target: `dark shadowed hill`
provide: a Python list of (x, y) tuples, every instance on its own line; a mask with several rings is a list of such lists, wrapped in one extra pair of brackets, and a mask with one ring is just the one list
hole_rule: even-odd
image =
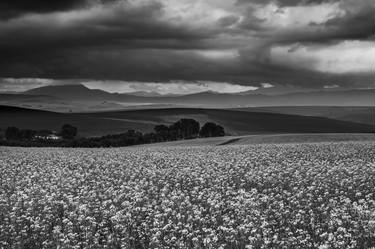
[(267, 107), (245, 108), (237, 108), (236, 110), (255, 112), (253, 111), (263, 112), (278, 113), (287, 114), (307, 116), (316, 116), (323, 117), (345, 121), (361, 123), (375, 125), (375, 107), (367, 107), (349, 106), (345, 107), (341, 106), (292, 106), (294, 107), (286, 106), (277, 106), (273, 107)]
[(155, 124), (143, 122), (134, 122), (122, 120), (116, 120), (104, 119), (79, 115), (68, 114), (29, 109), (14, 107), (0, 106), (0, 128), (3, 129), (10, 126), (15, 126), (21, 128), (26, 128), (38, 130), (41, 129), (49, 129), (57, 131), (60, 129), (63, 124), (68, 123), (78, 127), (80, 136), (96, 136), (123, 132), (129, 129), (134, 129), (142, 131), (150, 131)]
[(66, 114), (12, 107), (0, 106), (0, 127), (4, 129), (9, 126), (16, 126), (22, 128), (59, 130), (63, 124), (68, 123), (78, 127), (80, 134), (86, 136), (95, 136), (99, 135), (120, 133), (132, 129), (144, 132), (151, 131), (156, 124), (170, 124), (182, 118), (192, 118), (198, 120), (202, 126), (204, 122), (211, 121), (215, 122), (225, 127), (226, 131), (233, 135), (268, 133), (326, 133), (330, 132), (341, 133), (358, 133), (375, 132), (375, 126), (341, 121), (325, 118), (258, 112), (248, 112), (232, 110), (208, 109), (181, 108), (165, 109), (153, 109), (128, 111), (70, 114)]
[(297, 133), (306, 132), (310, 133), (331, 132), (374, 132), (374, 126), (334, 120), (332, 119), (317, 117), (306, 117), (295, 115), (258, 112), (247, 112), (232, 110), (210, 109), (180, 108), (172, 108), (168, 109), (154, 109), (130, 111), (108, 112), (86, 114), (91, 117), (131, 120), (138, 120), (144, 122), (150, 122), (171, 123), (180, 118), (192, 118), (197, 120), (202, 124), (208, 121), (212, 121), (223, 125), (227, 131), (233, 134), (268, 133)]

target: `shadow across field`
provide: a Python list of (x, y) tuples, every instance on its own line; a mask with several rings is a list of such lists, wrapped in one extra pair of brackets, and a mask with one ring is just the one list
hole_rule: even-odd
[(234, 139), (230, 139), (222, 143), (216, 145), (218, 146), (222, 146), (226, 145), (233, 144), (241, 140), (241, 138), (232, 138)]

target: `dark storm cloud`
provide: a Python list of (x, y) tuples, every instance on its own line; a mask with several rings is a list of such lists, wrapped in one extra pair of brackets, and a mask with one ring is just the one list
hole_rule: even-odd
[[(237, 20), (230, 16), (219, 21), (216, 27), (196, 28), (176, 23), (169, 23), (161, 19), (163, 5), (159, 2), (150, 2), (139, 6), (124, 9), (120, 4), (117, 9), (116, 3), (95, 8), (86, 11), (71, 12), (68, 21), (64, 14), (46, 15), (33, 19), (26, 23), (22, 18), (0, 24), (0, 50), (4, 56), (0, 60), (1, 67), (0, 72), (2, 76), (25, 77), (26, 75), (44, 77), (44, 76), (65, 78), (74, 77), (117, 78), (115, 77), (144, 78), (156, 77), (166, 79), (168, 75), (163, 76), (156, 76), (174, 69), (164, 69), (163, 66), (167, 65), (170, 54), (174, 54), (173, 59), (178, 53), (168, 52), (172, 49), (181, 50), (216, 47), (204, 41), (218, 33), (220, 28), (231, 24)], [(154, 63), (152, 69), (161, 69), (160, 73), (153, 73), (148, 68), (149, 63)], [(180, 58), (174, 63), (175, 67), (182, 63)], [(141, 76), (143, 70), (152, 74)], [(135, 73), (132, 64), (140, 71)], [(146, 58), (139, 63), (139, 58)], [(153, 51), (156, 49), (163, 50), (158, 52)], [(80, 15), (86, 15), (83, 19)], [(153, 55), (157, 54), (160, 58)]]
[(34, 77), (49, 78), (70, 78), (74, 72), (74, 78), (114, 79), (138, 80), (143, 81), (167, 81), (171, 79), (195, 79), (195, 77), (202, 79), (208, 79), (214, 75), (219, 79), (222, 69), (226, 71), (231, 67), (236, 66), (223, 63), (213, 63), (208, 59), (205, 60), (198, 56), (189, 52), (169, 50), (141, 49), (111, 49), (108, 48), (99, 50), (84, 49), (52, 52), (45, 56), (43, 60), (33, 57), (31, 53), (27, 59), (28, 63), (16, 62), (14, 64), (2, 65), (2, 70), (12, 72), (5, 77), (25, 77), (25, 73)]
[(18, 16), (29, 13), (45, 13), (50, 12), (67, 10), (83, 6), (87, 3), (86, 0), (2, 0), (0, 3), (0, 19), (6, 19)]
[[(158, 2), (150, 2), (139, 7), (128, 9), (124, 8), (108, 7), (93, 9), (83, 12), (72, 12), (69, 17), (63, 14), (55, 15), (49, 15), (43, 18), (37, 19), (16, 20), (6, 23), (0, 24), (2, 31), (0, 34), (0, 44), (3, 48), (10, 49), (17, 48), (17, 54), (21, 48), (27, 50), (30, 48), (40, 47), (42, 50), (79, 47), (86, 46), (96, 46), (100, 48), (112, 48), (118, 46), (119, 48), (154, 47), (156, 48), (191, 47), (197, 46), (195, 42), (201, 42), (203, 39), (212, 37), (218, 31), (213, 28), (195, 28), (185, 27), (180, 24), (169, 23), (158, 18), (162, 13), (162, 5)], [(220, 25), (225, 26), (233, 22), (233, 17), (228, 17), (228, 19), (222, 19)], [(82, 19), (80, 15), (86, 15)]]
[[(235, 0), (230, 4), (226, 1), (148, 0), (96, 1), (92, 0), (40, 1), (5, 1), (0, 4), (0, 54), (0, 77), (27, 78), (100, 79), (144, 81), (201, 80), (229, 82), (256, 85), (265, 82), (301, 85), (308, 87), (320, 87), (329, 84), (349, 85), (358, 82), (372, 84), (374, 72), (369, 71), (367, 66), (353, 65), (345, 60), (345, 53), (355, 53), (361, 55), (362, 42), (371, 41), (374, 31), (374, 4), (368, 0), (359, 1), (307, 0), (251, 1)], [(337, 66), (332, 66), (331, 58), (324, 57), (324, 52), (328, 47), (333, 56), (342, 56), (336, 52), (342, 48), (343, 59), (338, 60)]]
[[(239, 0), (238, 3), (246, 6), (246, 17), (242, 22), (240, 27), (245, 30), (254, 30), (259, 32), (254, 35), (263, 36), (273, 36), (271, 39), (276, 42), (288, 43), (297, 42), (307, 42), (328, 43), (339, 40), (356, 39), (363, 39), (372, 38), (375, 33), (375, 3), (368, 0), (355, 1), (349, 0), (342, 1), (336, 0), (281, 0), (277, 1), (273, 0), (266, 1), (262, 0), (255, 0), (251, 1), (243, 0)], [(279, 30), (269, 29), (265, 24), (266, 20), (255, 16), (254, 12), (258, 10), (260, 6), (255, 6), (251, 3), (256, 3), (264, 6), (270, 3), (274, 3), (281, 7), (297, 7), (322, 4), (327, 3), (331, 4), (336, 3), (342, 13), (329, 17), (326, 21), (319, 23), (312, 21), (303, 29), (294, 28), (285, 30), (275, 35)], [(275, 14), (284, 10), (278, 9)]]
[(289, 6), (294, 6), (309, 5), (326, 3), (333, 2), (337, 2), (341, 0), (249, 0), (238, 0), (237, 4), (246, 4), (253, 3), (257, 4), (264, 5), (271, 3), (277, 4), (277, 5), (282, 7)]
[(325, 24), (326, 28), (333, 31), (338, 38), (345, 39), (363, 39), (372, 38), (375, 34), (375, 5), (367, 5), (357, 11), (359, 12), (353, 12), (349, 10), (346, 12), (344, 16), (340, 17), (335, 17), (328, 20)]

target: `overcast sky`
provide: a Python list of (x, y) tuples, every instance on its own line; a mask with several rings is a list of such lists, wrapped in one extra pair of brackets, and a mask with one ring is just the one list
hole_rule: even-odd
[(295, 86), (305, 88), (357, 87), (375, 87), (375, 0), (369, 0), (90, 0), (0, 0), (0, 79), (0, 90), (28, 89), (32, 86), (58, 82), (93, 82), (97, 87), (123, 90), (129, 86), (139, 83), (141, 90), (154, 90), (164, 83), (172, 87), (168, 90), (187, 88), (187, 92), (203, 84), (205, 90), (225, 89), (229, 92), (247, 90), (266, 84)]

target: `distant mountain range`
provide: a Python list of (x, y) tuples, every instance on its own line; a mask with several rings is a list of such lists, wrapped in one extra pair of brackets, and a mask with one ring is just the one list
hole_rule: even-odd
[[(234, 94), (228, 94), (209, 92), (177, 96), (161, 96), (140, 92), (129, 94), (111, 93), (96, 89), (90, 89), (83, 85), (60, 85), (36, 88), (22, 93), (14, 94), (0, 94), (0, 116), (5, 118), (0, 119), (0, 129), (15, 125), (24, 128), (42, 129), (41, 128), (57, 130), (63, 123), (70, 123), (78, 127), (82, 135), (91, 136), (120, 133), (130, 129), (151, 132), (155, 124), (169, 124), (181, 118), (193, 118), (202, 123), (210, 121), (223, 125), (228, 132), (235, 135), (267, 133), (347, 133), (375, 132), (375, 89), (353, 90), (337, 90), (298, 92), (283, 94), (273, 94), (269, 95), (251, 92)], [(48, 110), (53, 112), (41, 111)]]
[(51, 96), (66, 100), (83, 101), (110, 101), (132, 103), (176, 104), (197, 105), (208, 107), (214, 107), (269, 106), (375, 106), (375, 89), (334, 90), (328, 90), (288, 93), (284, 94), (273, 94), (269, 95), (257, 93), (252, 91), (236, 94), (224, 93), (206, 92), (177, 96), (155, 96), (155, 94), (138, 93), (128, 94), (110, 93), (102, 90), (94, 89), (90, 89), (82, 85), (55, 85), (37, 88), (24, 92), (25, 95)]

